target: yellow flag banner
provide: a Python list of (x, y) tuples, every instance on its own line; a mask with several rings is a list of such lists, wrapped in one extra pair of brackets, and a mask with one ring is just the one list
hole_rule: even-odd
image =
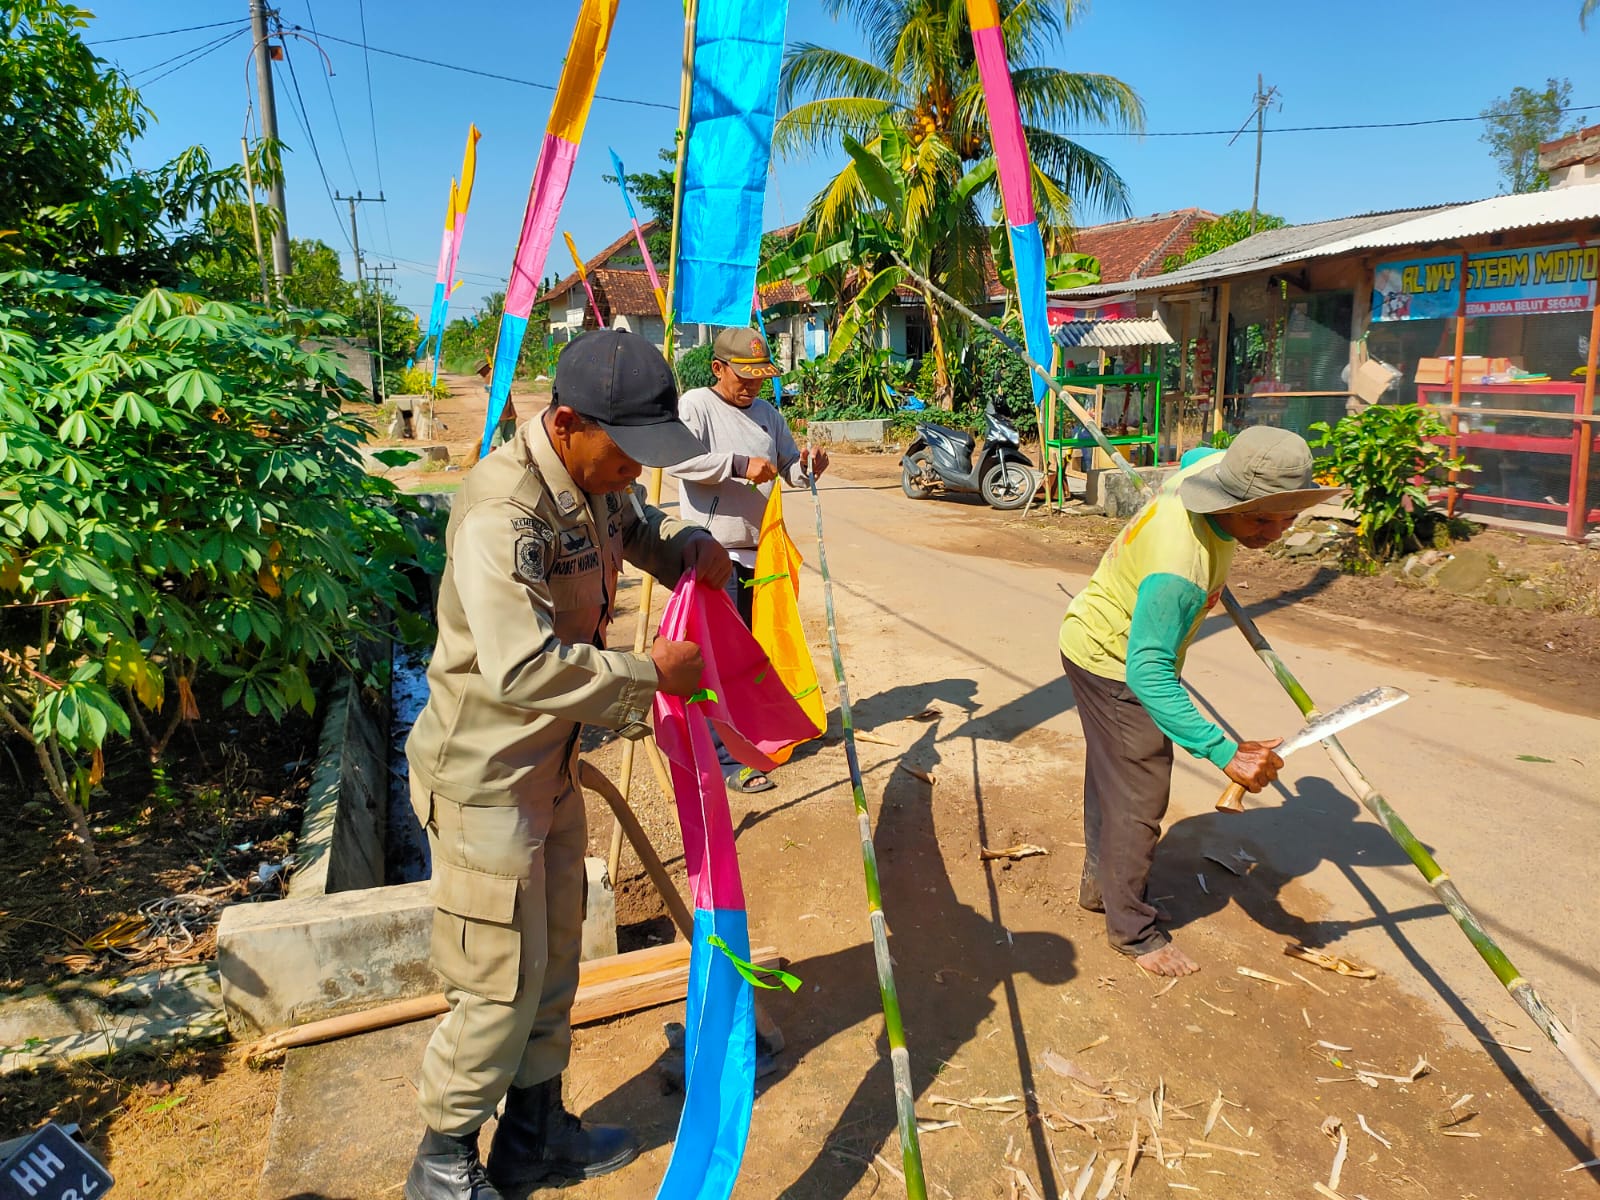
[[(798, 701), (820, 735), (827, 728), (823, 699), (797, 607), (802, 559), (784, 524), (780, 484), (774, 480), (763, 518), (754, 569), (751, 631), (791, 695)], [(792, 747), (772, 756), (779, 763), (786, 761), (792, 752)]]

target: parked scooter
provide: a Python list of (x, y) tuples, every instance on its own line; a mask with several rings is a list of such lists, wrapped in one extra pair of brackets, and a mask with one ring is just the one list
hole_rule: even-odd
[(992, 404), (987, 409), (982, 455), (976, 455), (976, 440), (971, 433), (927, 422), (917, 424), (917, 435), (902, 458), (902, 487), (907, 498), (924, 499), (937, 493), (977, 493), (996, 510), (1012, 510), (1022, 507), (1038, 488), (1039, 477), (1029, 457), (1021, 451), (1018, 429), (997, 414)]

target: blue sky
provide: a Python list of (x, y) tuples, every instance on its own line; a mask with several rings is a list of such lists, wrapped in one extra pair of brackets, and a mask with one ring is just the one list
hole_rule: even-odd
[[(1268, 114), (1261, 205), (1296, 222), (1495, 194), (1500, 184), (1476, 122), (1384, 130), (1272, 134), (1271, 126), (1331, 125), (1471, 116), (1516, 85), (1541, 87), (1547, 76), (1571, 78), (1574, 105), (1600, 104), (1600, 28), (1579, 32), (1576, 0), (1534, 0), (1514, 8), (1479, 0), (1288, 6), (1256, 0), (1226, 0), (1203, 6), (1155, 0), (1089, 4), (1051, 60), (1070, 69), (1110, 73), (1133, 85), (1145, 103), (1149, 134), (1237, 128), (1250, 114), (1258, 70), (1282, 92), (1282, 109)], [(366, 63), (359, 47), (324, 39), (335, 74), (329, 79), (313, 46), (289, 39), (300, 92), (331, 190), (386, 195), (388, 203), (360, 208), (360, 241), (368, 261), (396, 262), (395, 289), (403, 303), (426, 310), (449, 183), (459, 166), (468, 121), (481, 129), (478, 173), (452, 312), (466, 312), (507, 273), (552, 92), (370, 54), (373, 121), (369, 116)], [(107, 40), (247, 16), (245, 0), (168, 0), (101, 4), (87, 36), (98, 52), (132, 74), (158, 119), (134, 152), (137, 166), (155, 166), (193, 143), (207, 147), (217, 161), (236, 161), (248, 97), (246, 33), (189, 65), (155, 65), (230, 32), (225, 28), (114, 43)], [(654, 153), (673, 138), (682, 16), (678, 0), (623, 0), (599, 91), (667, 107), (596, 101), (561, 220), (587, 255), (627, 230), (616, 186), (604, 183), (612, 146), (630, 169), (654, 168)], [(514, 5), (477, 0), (370, 0), (365, 13), (369, 45), (554, 85), (579, 0), (540, 0)], [(1074, 135), (1111, 160), (1129, 184), (1138, 215), (1194, 205), (1218, 211), (1250, 205), (1254, 133), (1227, 147), (1228, 137), (1107, 136), (1083, 129)], [(346, 205), (332, 205), (299, 120), (290, 73), (277, 65), (279, 132), (289, 147), (286, 187), (291, 235), (320, 238), (343, 251), (346, 275), (352, 274)], [(821, 159), (777, 162), (766, 194), (769, 226), (796, 219), (837, 162)], [(362, 16), (356, 0), (278, 0), (285, 24), (360, 42)], [(855, 28), (826, 16), (818, 0), (790, 0), (788, 36), (857, 51)], [(546, 272), (571, 268), (559, 238)], [(1082, 225), (1108, 216), (1085, 210)]]

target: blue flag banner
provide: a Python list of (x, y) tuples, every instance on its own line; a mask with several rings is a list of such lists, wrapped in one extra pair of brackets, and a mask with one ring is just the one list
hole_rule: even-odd
[[(1022, 300), (1020, 305), (1024, 328), (1024, 340), (1029, 356), (1049, 370), (1052, 366), (1054, 349), (1049, 326), (1046, 303), (1045, 256), (1040, 229), (1036, 222), (1031, 221), (1025, 224), (1010, 226), (1010, 239), (1018, 293)], [(1036, 373), (1030, 373), (1035, 406), (1041, 405), (1048, 389), (1045, 381)]]
[(696, 27), (694, 69), (683, 191), (675, 301), (678, 322), (738, 326), (748, 323), (762, 236), (764, 200), (775, 117), (777, 87), (784, 40), (787, 0), (753, 4), (745, 0), (700, 0)]

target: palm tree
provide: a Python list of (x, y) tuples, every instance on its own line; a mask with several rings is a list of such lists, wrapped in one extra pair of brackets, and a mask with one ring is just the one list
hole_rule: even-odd
[[(833, 17), (849, 16), (865, 35), (871, 60), (809, 42), (791, 43), (783, 62), (774, 145), (780, 154), (791, 156), (835, 148), (846, 134), (876, 150), (880, 118), (893, 115), (914, 155), (926, 140), (939, 142), (939, 169), (952, 187), (973, 164), (991, 157), (989, 127), (963, 0), (823, 0), (823, 6)], [(1128, 210), (1127, 186), (1107, 160), (1070, 139), (1063, 130), (1074, 125), (1100, 125), (1133, 132), (1143, 129), (1143, 106), (1131, 87), (1108, 75), (1072, 72), (1046, 63), (1085, 4), (1083, 0), (1001, 0), (1002, 27), (1032, 161), (1036, 207), (1054, 248), (1063, 248), (1075, 201), (1125, 214)], [(807, 219), (825, 234), (847, 224), (870, 199), (852, 159), (815, 199)]]

